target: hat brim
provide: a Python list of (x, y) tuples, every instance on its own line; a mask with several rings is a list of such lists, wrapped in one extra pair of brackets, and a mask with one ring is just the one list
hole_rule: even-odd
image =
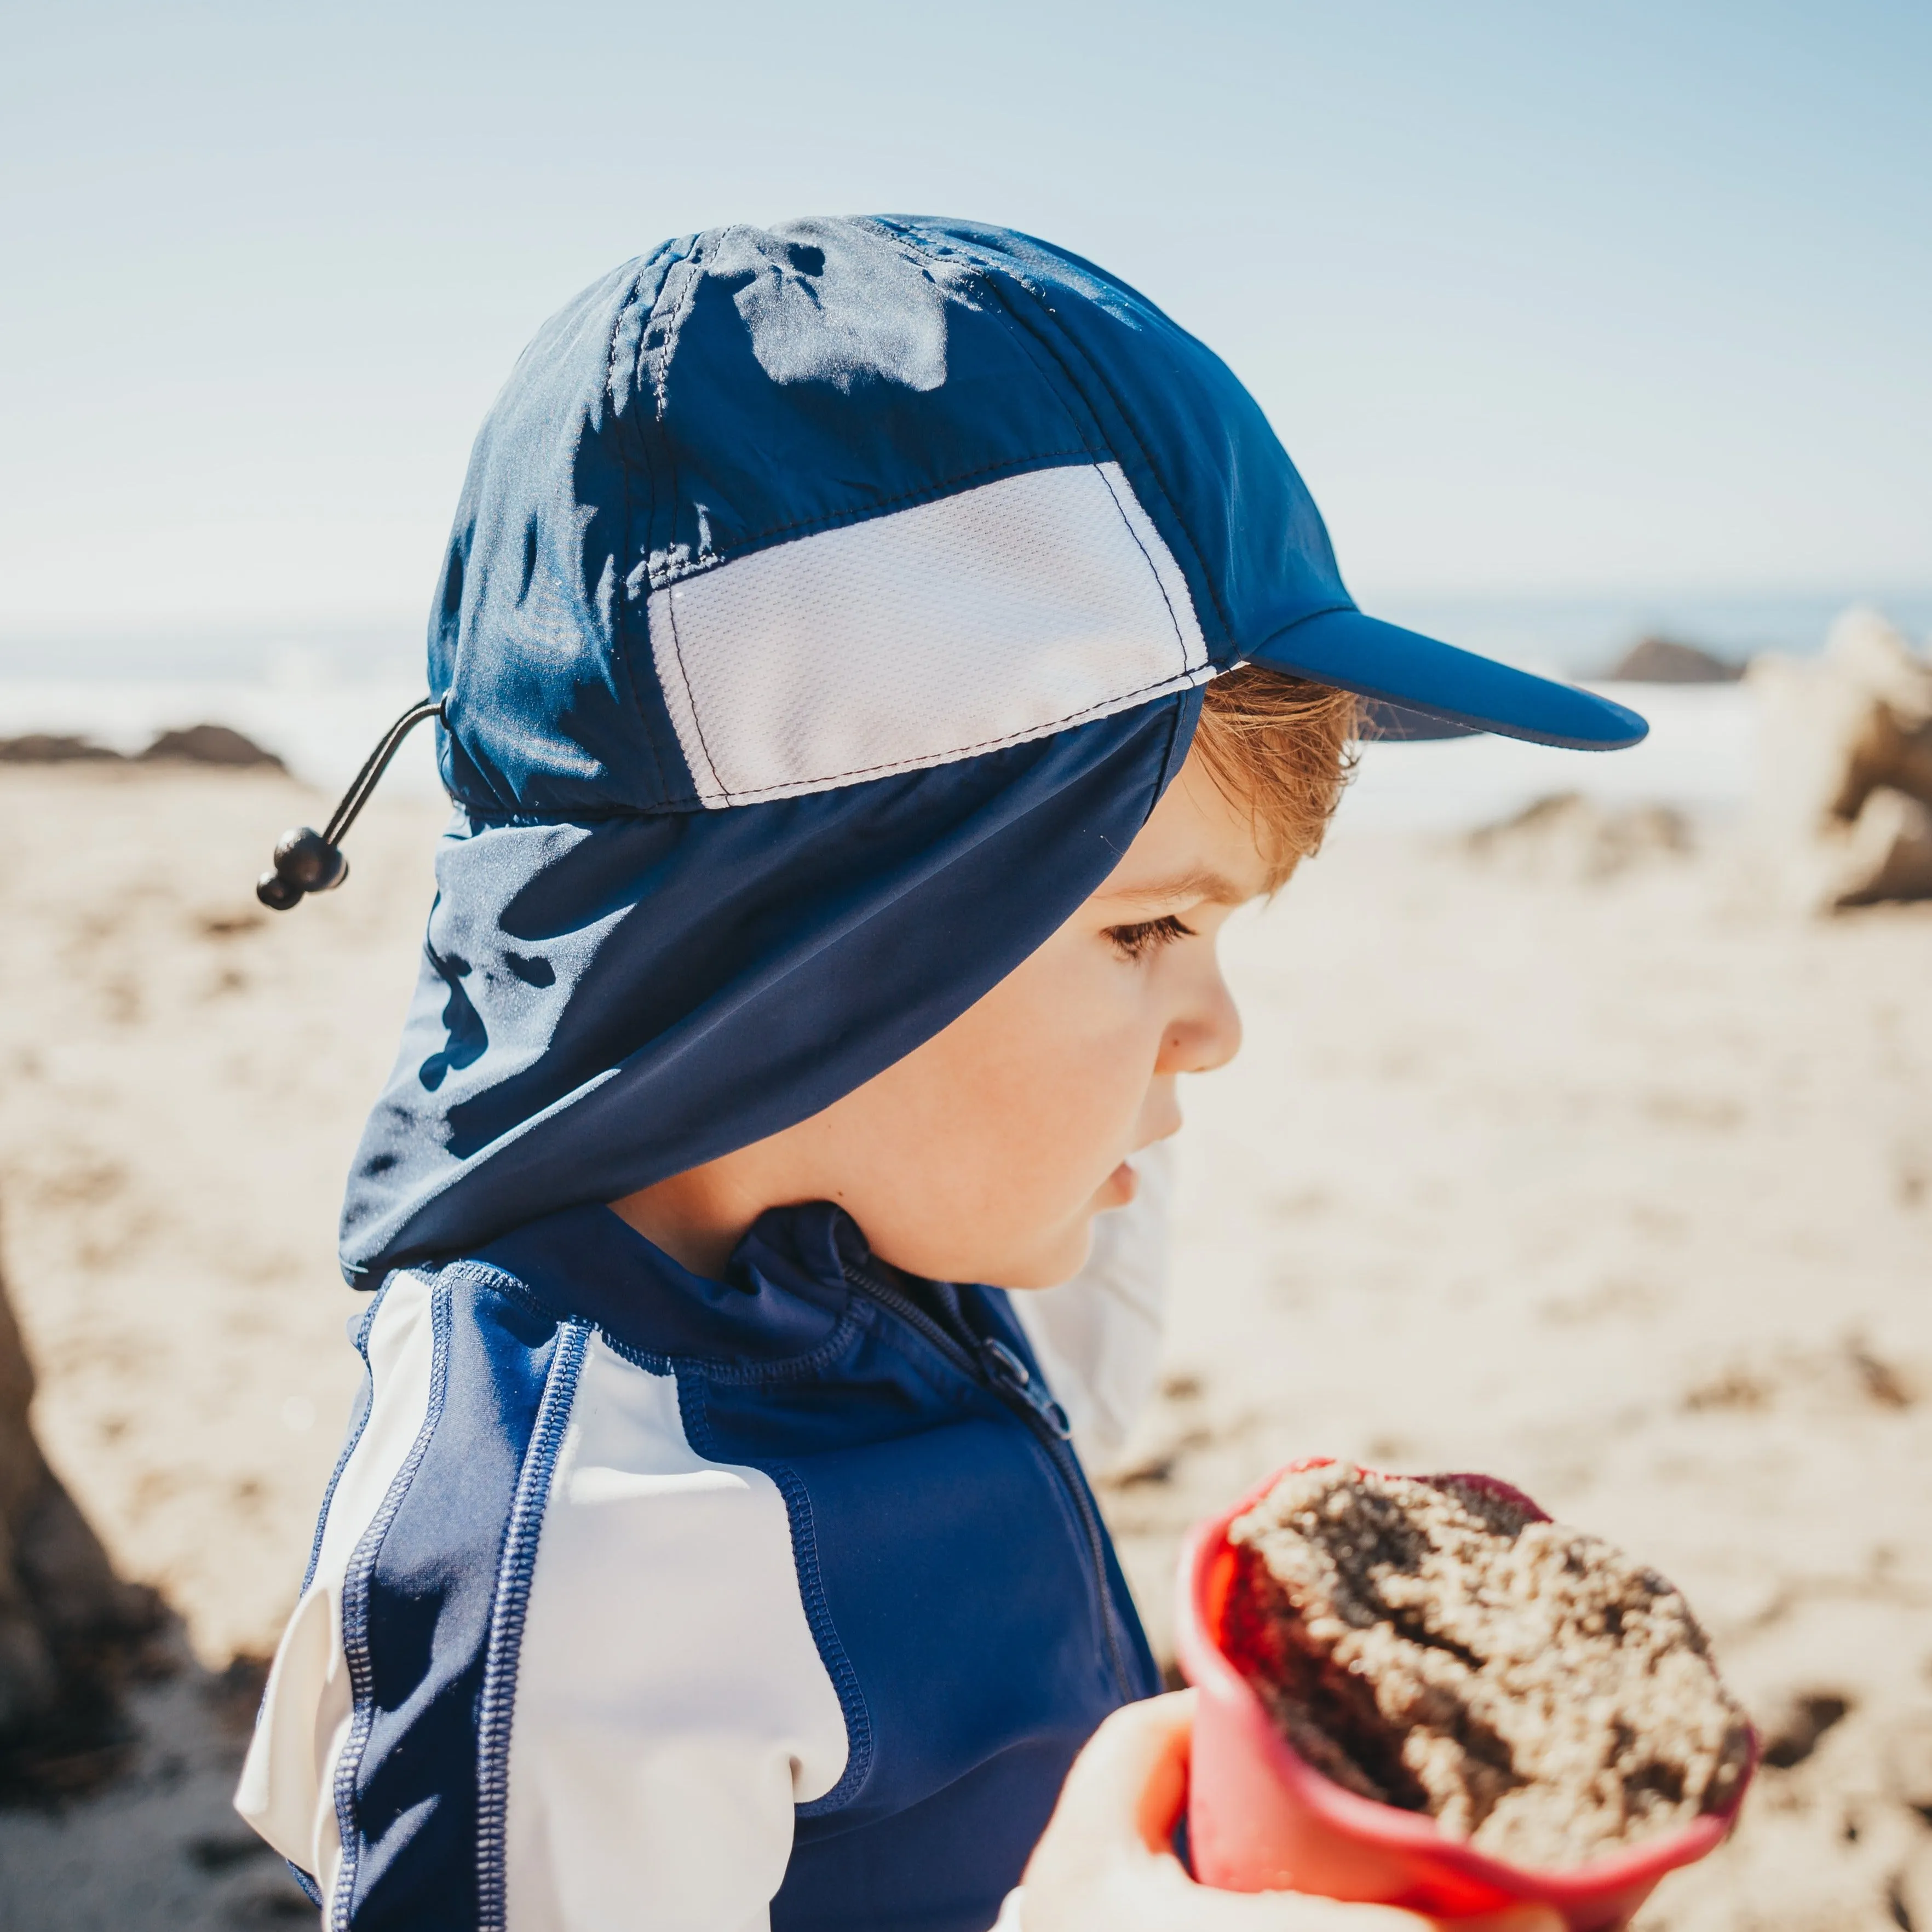
[(1648, 724), (1640, 715), (1592, 692), (1543, 678), (1350, 610), (1324, 612), (1300, 621), (1246, 653), (1249, 661), (1352, 692), (1370, 701), (1367, 736), (1410, 738), (1490, 733), (1568, 748), (1606, 752), (1635, 745), (1647, 736)]

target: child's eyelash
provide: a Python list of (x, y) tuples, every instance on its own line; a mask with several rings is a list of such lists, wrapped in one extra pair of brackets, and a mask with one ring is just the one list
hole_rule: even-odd
[(1137, 960), (1179, 938), (1195, 937), (1194, 931), (1175, 916), (1168, 915), (1157, 920), (1106, 928), (1106, 935), (1126, 960)]

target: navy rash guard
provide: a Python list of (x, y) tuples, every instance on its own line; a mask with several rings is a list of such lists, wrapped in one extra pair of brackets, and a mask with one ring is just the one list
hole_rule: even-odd
[[(1152, 1659), (1060, 1410), (1003, 1291), (914, 1281), (879, 1264), (843, 1212), (823, 1204), (767, 1213), (742, 1243), (722, 1283), (694, 1277), (601, 1206), (547, 1216), (460, 1259), (393, 1274), (360, 1327), (370, 1384), (325, 1512), (302, 1603), (278, 1660), (243, 1796), (343, 1924), (368, 1932), (467, 1932), (471, 1927), (746, 1927), (790, 1932), (987, 1932), (1046, 1820), (1071, 1757), (1108, 1711), (1160, 1688)], [(324, 1730), (334, 1746), (317, 1776), (310, 1747)]]

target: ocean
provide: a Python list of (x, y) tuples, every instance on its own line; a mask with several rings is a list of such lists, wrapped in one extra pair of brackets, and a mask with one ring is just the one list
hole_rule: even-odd
[[(49, 640), (0, 638), (0, 738), (36, 730), (84, 735), (122, 752), (140, 751), (161, 730), (207, 721), (231, 725), (279, 754), (297, 776), (326, 793), (345, 784), (388, 723), (422, 692), (418, 646), (400, 625), (274, 638), (256, 634)], [(1464, 829), (1506, 816), (1542, 796), (1573, 790), (1612, 805), (1660, 802), (1700, 817), (1722, 816), (1742, 806), (1753, 784), (1755, 701), (1744, 686), (1606, 687), (1650, 719), (1651, 737), (1626, 753), (1584, 755), (1491, 738), (1366, 747), (1340, 826)], [(1820, 593), (1803, 596), (1382, 598), (1376, 614), (1527, 668), (1590, 682), (1642, 635), (1661, 634), (1741, 661), (1767, 649), (1804, 656), (1820, 649), (1831, 620), (1854, 596)], [(437, 787), (428, 731), (407, 743), (384, 784), (391, 792), (428, 796)], [(1932, 631), (1932, 590), (1867, 596), (1916, 641)]]

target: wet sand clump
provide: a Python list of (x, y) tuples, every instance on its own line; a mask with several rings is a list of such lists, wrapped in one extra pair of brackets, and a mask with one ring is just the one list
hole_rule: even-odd
[(1600, 1540), (1546, 1521), (1471, 1483), (1376, 1475), (1339, 1464), (1288, 1474), (1230, 1528), (1238, 1567), (1223, 1620), (1222, 1642), (1300, 1756), (1332, 1780), (1358, 1795), (1432, 1816), (1444, 1833), (1519, 1865), (1570, 1868), (1726, 1807), (1750, 1760), (1750, 1727), (1718, 1677), (1704, 1635), (1678, 1592)]

